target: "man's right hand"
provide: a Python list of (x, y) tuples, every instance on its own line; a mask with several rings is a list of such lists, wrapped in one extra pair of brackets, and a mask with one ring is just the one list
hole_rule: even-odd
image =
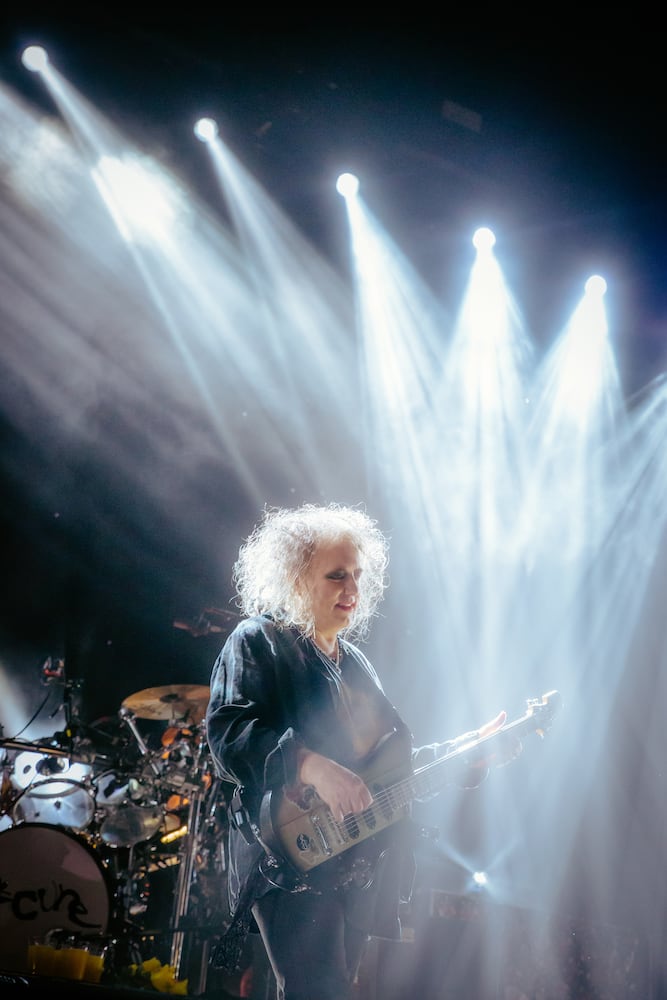
[(362, 778), (349, 769), (314, 751), (303, 749), (299, 751), (298, 780), (304, 784), (312, 786), (320, 797), (329, 807), (336, 821), (341, 823), (347, 814), (364, 812), (372, 803), (372, 795)]

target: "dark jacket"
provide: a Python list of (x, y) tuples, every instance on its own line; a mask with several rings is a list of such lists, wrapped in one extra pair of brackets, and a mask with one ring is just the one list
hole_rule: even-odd
[[(356, 770), (353, 750), (336, 713), (338, 693), (331, 668), (297, 629), (280, 626), (267, 616), (258, 616), (242, 621), (229, 636), (214, 666), (206, 721), (208, 743), (218, 774), (241, 790), (241, 808), (230, 819), (228, 853), (228, 882), (229, 908), (235, 924), (247, 932), (251, 903), (273, 887), (267, 853), (255, 835), (260, 834), (260, 808), (266, 792), (296, 783), (297, 749), (303, 745)], [(400, 820), (380, 856), (370, 888), (346, 887), (345, 891), (353, 896), (352, 920), (372, 935), (399, 938), (398, 903), (409, 894), (414, 864), (409, 844), (409, 827)], [(348, 687), (372, 698), (383, 723), (383, 730), (404, 744), (407, 766), (416, 753), (427, 759), (445, 752), (449, 744), (437, 744), (414, 751), (408, 729), (385, 694), (373, 666), (355, 645), (343, 641), (341, 667)], [(247, 822), (245, 836), (240, 827)]]

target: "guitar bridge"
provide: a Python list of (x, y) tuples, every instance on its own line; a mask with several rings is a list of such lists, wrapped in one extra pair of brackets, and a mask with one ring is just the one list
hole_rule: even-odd
[(331, 847), (327, 839), (326, 833), (322, 824), (321, 817), (316, 813), (311, 814), (311, 822), (316, 834), (317, 834), (322, 852), (327, 856), (331, 856), (333, 852)]

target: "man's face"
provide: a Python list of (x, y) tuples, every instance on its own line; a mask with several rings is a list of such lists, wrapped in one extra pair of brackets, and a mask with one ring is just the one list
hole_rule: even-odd
[(357, 602), (360, 576), (362, 571), (358, 549), (348, 538), (335, 542), (322, 544), (316, 549), (305, 576), (305, 587), (311, 603), (316, 633), (332, 640), (338, 633), (349, 625)]

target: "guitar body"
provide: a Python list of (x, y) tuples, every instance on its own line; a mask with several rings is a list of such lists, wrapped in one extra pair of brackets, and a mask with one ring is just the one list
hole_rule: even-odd
[[(410, 814), (409, 803), (394, 802), (389, 790), (411, 774), (410, 747), (396, 734), (392, 734), (373, 750), (358, 771), (373, 794), (374, 802), (364, 812), (348, 816), (341, 824), (335, 821), (329, 808), (317, 795), (312, 787), (302, 785), (266, 793), (261, 807), (260, 824), (263, 842), (272, 854), (276, 854), (302, 875), (307, 875), (324, 864), (326, 868), (318, 878), (308, 878), (309, 885), (354, 882), (359, 885), (370, 884), (373, 869), (388, 844), (387, 838), (378, 836), (385, 830)], [(363, 851), (356, 849), (363, 843)]]

